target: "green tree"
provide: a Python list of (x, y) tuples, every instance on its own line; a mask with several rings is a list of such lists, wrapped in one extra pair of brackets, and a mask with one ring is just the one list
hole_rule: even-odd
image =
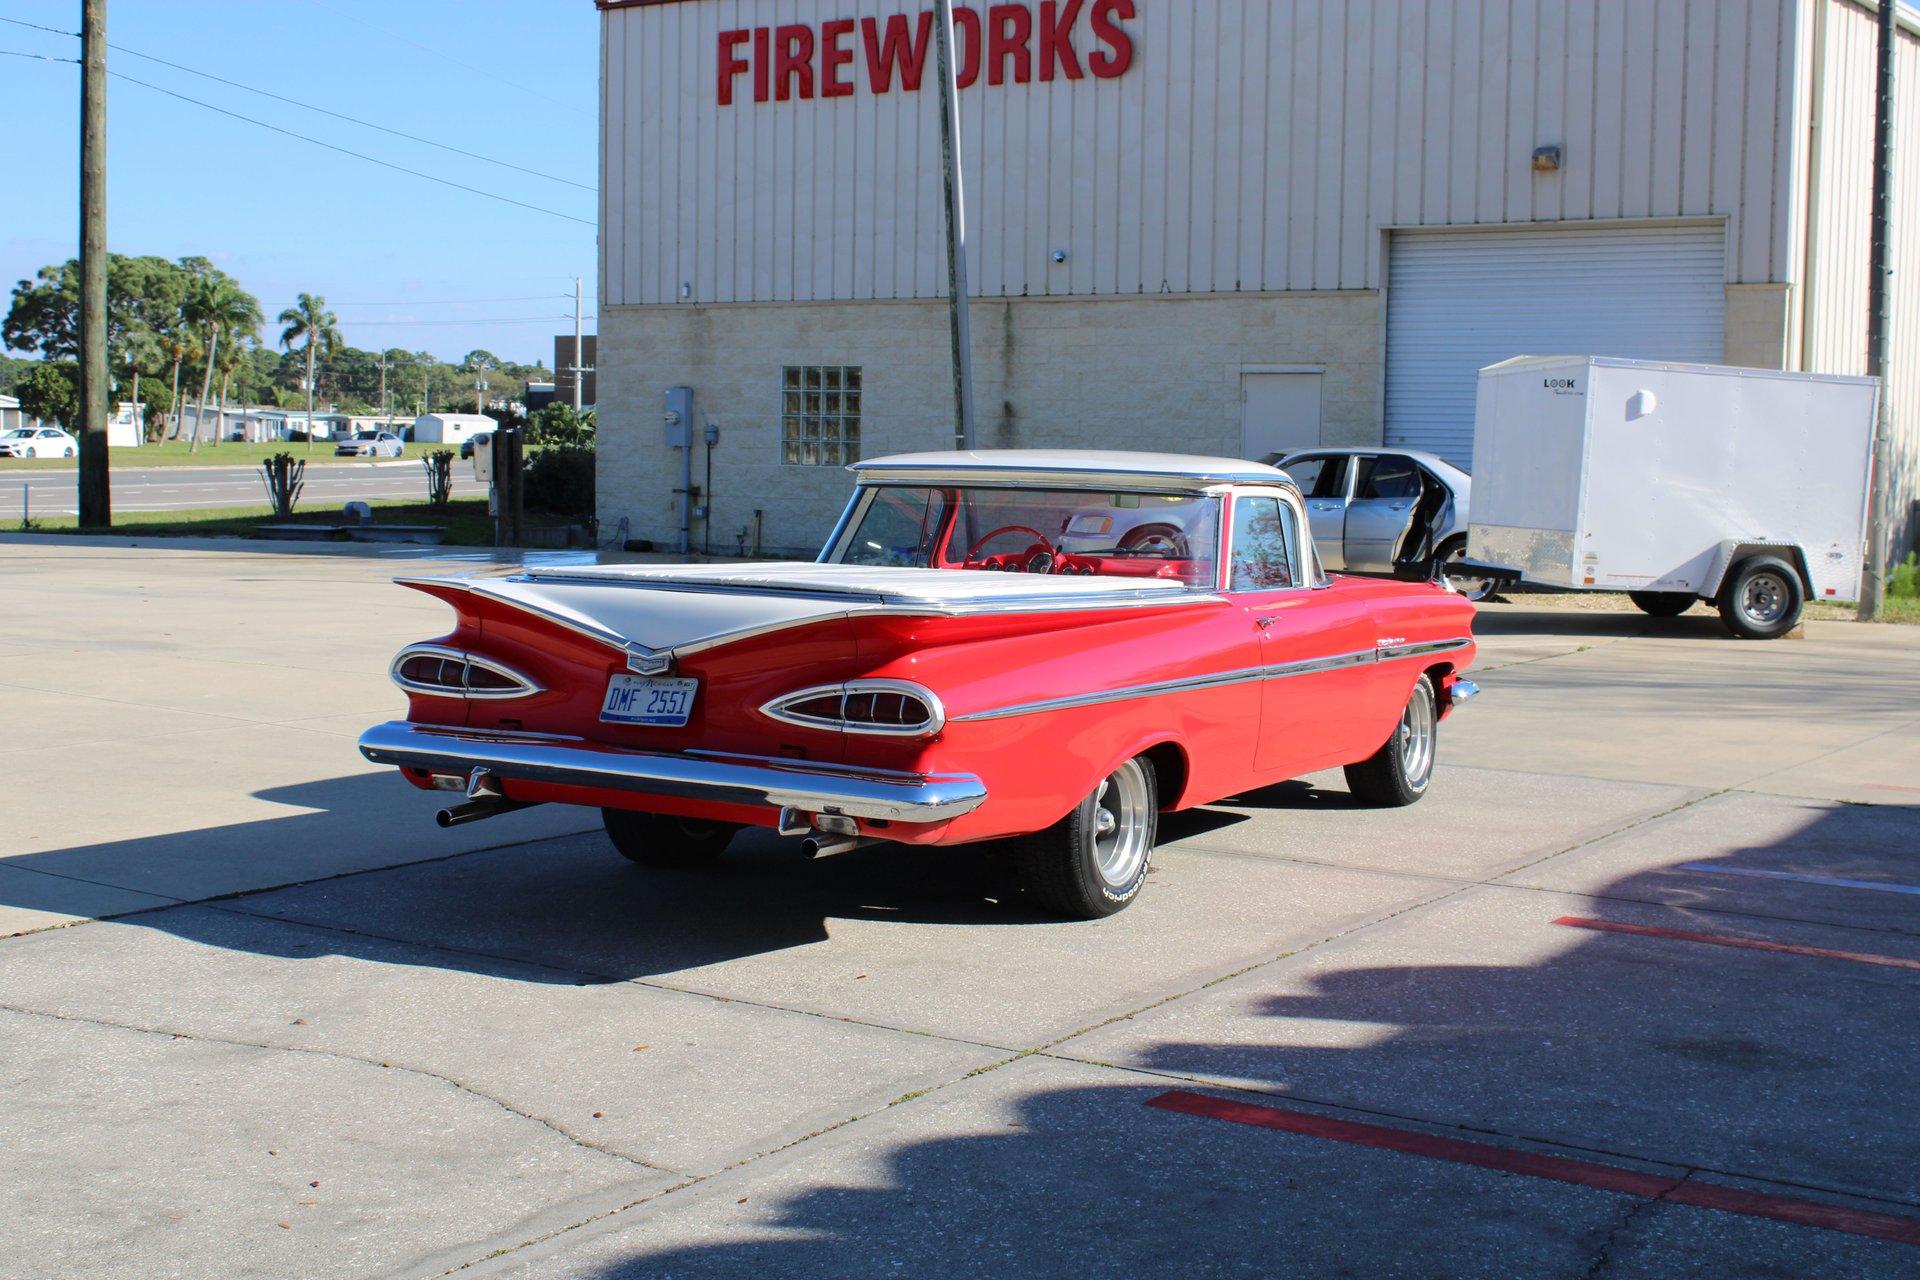
[[(203, 277), (197, 281), (187, 301), (186, 316), (207, 332), (206, 356), (202, 386), (196, 414), (196, 426), (189, 450), (197, 453), (214, 369), (219, 360), (219, 339), (224, 328), (235, 345), (248, 336), (256, 337), (263, 316), (257, 300), (222, 273)], [(216, 424), (214, 439), (217, 445), (220, 432)]]
[(43, 361), (34, 365), (15, 386), (13, 393), (19, 400), (22, 411), (30, 416), (53, 421), (70, 430), (76, 423), (79, 409), (78, 366), (75, 361)]
[(325, 298), (301, 292), (297, 296), (295, 306), (286, 309), (278, 316), (278, 322), (285, 326), (280, 338), (280, 346), (290, 348), (296, 343), (304, 343), (306, 370), (307, 445), (310, 453), (313, 447), (313, 407), (316, 350), (324, 350), (329, 358), (342, 341), (337, 329), (338, 317), (325, 309)]
[(593, 445), (595, 436), (595, 416), (591, 408), (576, 413), (569, 404), (556, 402), (533, 414), (529, 424), (529, 442), (538, 445)]

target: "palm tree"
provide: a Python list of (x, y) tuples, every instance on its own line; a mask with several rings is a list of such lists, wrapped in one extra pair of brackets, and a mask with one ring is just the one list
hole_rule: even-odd
[[(187, 311), (194, 322), (207, 327), (208, 337), (203, 383), (196, 413), (196, 425), (189, 452), (197, 452), (214, 367), (218, 359), (219, 336), (224, 327), (236, 341), (241, 337), (256, 334), (263, 317), (257, 299), (240, 288), (231, 278), (224, 275), (211, 275), (197, 282), (189, 299)], [(218, 442), (219, 431), (216, 426), (214, 439)]]
[(336, 327), (337, 317), (325, 309), (325, 298), (304, 293), (298, 293), (295, 306), (285, 309), (277, 320), (286, 326), (280, 338), (280, 345), (290, 350), (295, 343), (304, 341), (306, 356), (307, 440), (309, 453), (313, 446), (313, 412), (316, 347), (322, 348), (329, 358), (343, 341)]

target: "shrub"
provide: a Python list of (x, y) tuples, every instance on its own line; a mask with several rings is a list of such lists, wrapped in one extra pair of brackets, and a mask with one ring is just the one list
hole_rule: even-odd
[(595, 451), (589, 446), (558, 446), (541, 451), (527, 464), (524, 480), (524, 501), (527, 508), (566, 517), (589, 516), (595, 510)]
[(1910, 552), (1904, 562), (1894, 566), (1888, 576), (1886, 584), (1886, 595), (1895, 598), (1920, 598), (1920, 554)]

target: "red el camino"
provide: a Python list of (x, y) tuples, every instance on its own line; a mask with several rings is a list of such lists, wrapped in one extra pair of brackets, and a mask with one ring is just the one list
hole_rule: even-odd
[(1008, 841), (1031, 896), (1055, 912), (1088, 919), (1121, 910), (1141, 891), (1160, 813), (1341, 765), (1352, 792), (1373, 805), (1408, 805), (1430, 785), (1438, 721), (1476, 689), (1460, 676), (1474, 656), (1473, 605), (1445, 585), (1326, 576), (1313, 552), (1298, 491), (1283, 471), (1239, 460), (1121, 452), (983, 451), (892, 456), (859, 463), (853, 500), (818, 562), (549, 569), (498, 578), (402, 579), (455, 609), (454, 630), (396, 655), (392, 676), (409, 695), (408, 718), (368, 729), (360, 749), (421, 787), (465, 796), (438, 816), (448, 826), (538, 802), (597, 806), (618, 852), (641, 864), (684, 867), (717, 858), (740, 827), (770, 826), (825, 854), (879, 841), (908, 847)]

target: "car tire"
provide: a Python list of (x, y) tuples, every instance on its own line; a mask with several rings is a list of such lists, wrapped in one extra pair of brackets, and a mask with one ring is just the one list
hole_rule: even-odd
[(1125, 762), (1084, 797), (1066, 817), (1047, 829), (1009, 842), (1029, 897), (1050, 911), (1076, 919), (1097, 919), (1121, 911), (1138, 896), (1146, 878), (1157, 827), (1158, 807), (1156, 780), (1152, 764), (1143, 756)]
[(1735, 636), (1746, 639), (1774, 639), (1784, 635), (1798, 624), (1804, 603), (1804, 589), (1798, 571), (1777, 556), (1757, 555), (1738, 561), (1717, 598), (1722, 621)]
[(631, 862), (651, 867), (685, 869), (710, 865), (723, 854), (739, 828), (733, 824), (608, 808), (602, 808), (603, 824), (616, 851)]
[[(1495, 595), (1498, 585), (1496, 579), (1460, 576), (1450, 572), (1446, 575), (1450, 584), (1468, 600), (1478, 603), (1489, 599)], [(1467, 539), (1463, 536), (1456, 535), (1442, 543), (1435, 553), (1435, 559), (1443, 564), (1466, 558)]]
[(1366, 760), (1346, 766), (1344, 772), (1351, 793), (1363, 803), (1378, 807), (1401, 807), (1418, 801), (1428, 790), (1436, 755), (1438, 714), (1432, 679), (1423, 674), (1414, 686), (1403, 715), (1383, 746)]
[(72, 447), (66, 447), (63, 452), (63, 457), (71, 457), (75, 456), (76, 450)]
[(1627, 594), (1634, 605), (1650, 616), (1665, 618), (1678, 616), (1692, 606), (1697, 597), (1686, 592), (1648, 591), (1632, 591)]

